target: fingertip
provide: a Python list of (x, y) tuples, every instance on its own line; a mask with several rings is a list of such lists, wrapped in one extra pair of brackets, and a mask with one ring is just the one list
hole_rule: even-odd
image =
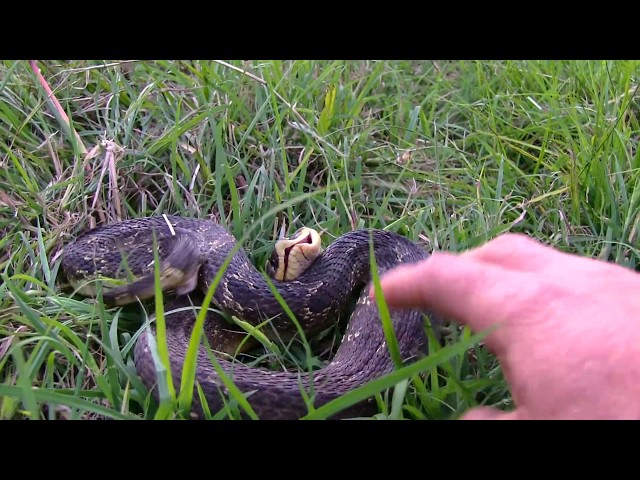
[(514, 273), (494, 265), (487, 264), (459, 254), (439, 252), (418, 263), (396, 267), (381, 278), (381, 285), (385, 300), (389, 307), (427, 309), (440, 316), (468, 325), (475, 331), (481, 331), (498, 323), (504, 312), (504, 298), (509, 296), (517, 285), (513, 277)]
[[(415, 264), (403, 264), (382, 275), (380, 279), (380, 287), (386, 301), (391, 307), (396, 306), (420, 306), (423, 300), (421, 288), (416, 280), (422, 277), (421, 271), (425, 268), (425, 261)], [(371, 288), (371, 297), (375, 298), (375, 289), (373, 285)], [(425, 260), (430, 262), (430, 259)]]

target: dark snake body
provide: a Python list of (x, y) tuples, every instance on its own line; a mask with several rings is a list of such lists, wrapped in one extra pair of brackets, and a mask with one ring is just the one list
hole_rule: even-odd
[[(363, 289), (335, 356), (326, 366), (311, 373), (315, 408), (357, 387), (394, 370), (375, 302), (369, 300), (370, 262), (369, 240), (373, 240), (376, 263), (380, 275), (401, 263), (417, 262), (429, 257), (426, 251), (401, 235), (376, 229), (348, 232), (335, 240), (304, 274), (291, 282), (271, 280), (304, 329), (312, 334), (326, 328), (342, 314), (351, 296)], [(100, 227), (86, 233), (66, 247), (62, 265), (69, 277), (91, 276), (97, 268), (107, 276), (116, 276), (122, 258), (120, 251), (126, 252), (129, 266), (135, 274), (151, 272), (150, 232), (155, 230), (160, 255), (167, 255), (178, 243), (185, 254), (194, 249), (200, 262), (198, 289), (205, 293), (237, 241), (219, 224), (208, 220), (167, 216), (178, 234), (173, 236), (163, 217), (140, 218)], [(296, 328), (277, 300), (263, 276), (252, 264), (243, 249), (239, 249), (234, 255), (216, 289), (211, 306), (232, 314), (255, 326), (271, 318), (271, 324), (261, 329), (270, 338), (275, 329), (283, 339), (296, 335)], [(253, 392), (246, 398), (260, 419), (297, 419), (309, 413), (300, 389), (310, 392), (310, 376), (308, 372), (273, 371), (219, 358), (218, 362), (242, 392)], [(428, 352), (423, 312), (405, 309), (390, 312), (403, 361), (411, 362)], [(182, 316), (175, 314), (166, 316), (166, 334), (172, 373), (176, 389), (180, 387), (182, 365), (194, 322), (193, 312)], [(214, 413), (221, 409), (229, 394), (211, 364), (205, 347), (199, 347), (196, 378), (207, 399), (209, 410)], [(143, 330), (134, 351), (137, 373), (157, 399), (157, 377), (147, 331)], [(374, 401), (370, 399), (338, 414), (335, 418), (372, 414), (378, 411)], [(220, 332), (216, 323), (208, 319), (205, 323), (205, 335), (214, 343)], [(202, 409), (197, 392), (194, 388), (192, 417), (202, 417)], [(173, 253), (171, 257), (179, 262), (182, 257)], [(169, 311), (173, 304), (166, 304), (165, 311)]]

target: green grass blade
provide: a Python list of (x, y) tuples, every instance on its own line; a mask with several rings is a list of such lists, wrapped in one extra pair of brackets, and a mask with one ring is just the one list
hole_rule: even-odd
[(437, 352), (406, 366), (398, 369), (382, 377), (372, 380), (361, 386), (329, 402), (302, 418), (308, 420), (325, 419), (343, 410), (394, 386), (418, 373), (431, 369), (464, 352), (481, 340), (490, 332), (485, 332), (471, 337), (466, 341), (460, 342), (443, 348)]
[[(124, 420), (129, 419), (139, 419), (139, 417), (132, 415), (125, 415), (104, 406), (71, 395), (44, 389), (38, 389), (30, 388), (30, 393), (37, 402), (46, 402), (61, 405), (66, 405), (78, 409), (104, 416), (108, 418)], [(5, 396), (19, 398), (25, 393), (21, 388), (7, 385), (0, 385), (0, 396)]]
[(372, 282), (374, 286), (375, 298), (387, 345), (392, 359), (396, 368), (401, 368), (403, 364), (397, 339), (393, 326), (388, 307), (382, 293), (377, 265), (374, 252), (374, 244), (372, 235), (370, 231), (369, 240), (369, 258), (371, 267), (370, 269), (372, 278)]

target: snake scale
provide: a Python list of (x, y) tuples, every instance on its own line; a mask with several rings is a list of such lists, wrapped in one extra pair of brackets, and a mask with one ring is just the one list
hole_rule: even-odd
[[(247, 394), (247, 400), (260, 419), (297, 419), (309, 413), (301, 388), (311, 395), (316, 408), (357, 387), (394, 369), (375, 301), (369, 299), (367, 286), (370, 281), (370, 240), (372, 241), (379, 275), (401, 263), (418, 262), (428, 257), (428, 253), (417, 244), (396, 233), (375, 229), (349, 231), (333, 241), (302, 275), (291, 281), (270, 280), (309, 336), (322, 331), (344, 313), (351, 297), (359, 297), (336, 354), (327, 365), (312, 372), (273, 371), (218, 357), (219, 364), (240, 390)], [(174, 282), (174, 291), (184, 294), (206, 292), (237, 241), (221, 224), (211, 220), (168, 215), (133, 219), (97, 227), (84, 233), (65, 247), (61, 266), (72, 284), (86, 286), (78, 292), (90, 296), (93, 292), (86, 282), (97, 274), (109, 277), (123, 277), (122, 267), (123, 259), (136, 279), (153, 272), (153, 245), (157, 245), (164, 277)], [(262, 330), (267, 337), (285, 339), (296, 336), (296, 328), (277, 300), (263, 275), (250, 261), (244, 249), (237, 247), (215, 291), (212, 302), (214, 307), (254, 325), (270, 321)], [(173, 307), (185, 304), (185, 294), (166, 304), (166, 336), (175, 390), (179, 390), (182, 366), (194, 322), (194, 314), (168, 314)], [(428, 352), (423, 312), (410, 309), (391, 310), (393, 323), (403, 362), (411, 362)], [(204, 393), (209, 411), (215, 414), (228, 402), (229, 393), (212, 366), (206, 349), (200, 344), (197, 361), (196, 380)], [(153, 327), (143, 330), (135, 345), (134, 358), (137, 373), (158, 401), (156, 372), (149, 335), (157, 335)], [(225, 330), (225, 321), (212, 313), (207, 316), (204, 330), (213, 350)], [(375, 400), (371, 398), (331, 418), (343, 418), (374, 414), (377, 410)], [(131, 290), (126, 286), (112, 291), (105, 289), (105, 303), (122, 304), (136, 300), (121, 293)], [(203, 409), (198, 392), (194, 389), (192, 418), (203, 418)], [(138, 283), (139, 298), (152, 296), (148, 279)]]

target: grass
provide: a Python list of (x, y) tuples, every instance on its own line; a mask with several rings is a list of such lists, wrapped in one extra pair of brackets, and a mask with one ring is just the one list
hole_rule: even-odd
[[(171, 418), (180, 414), (178, 400), (158, 409), (135, 374), (130, 354), (146, 318), (137, 309), (109, 309), (65, 291), (59, 271), (59, 252), (66, 242), (95, 223), (165, 212), (214, 217), (241, 241), (257, 266), (264, 265), (283, 221), (290, 233), (304, 224), (322, 230), (325, 243), (349, 230), (368, 226), (396, 231), (432, 250), (458, 251), (478, 245), (505, 231), (522, 231), (561, 249), (637, 268), (640, 188), (638, 62), (631, 61), (322, 61), (38, 62), (42, 74), (69, 119), (70, 128), (64, 125), (27, 62), (2, 61), (0, 71), (0, 419)], [(480, 403), (508, 409), (512, 400), (496, 360), (468, 330), (452, 327), (445, 344), (416, 366), (404, 368), (308, 415), (321, 419), (362, 395), (377, 395), (381, 418), (449, 419)], [(334, 329), (324, 336), (330, 346), (315, 352), (300, 344), (280, 344), (255, 358), (255, 365), (307, 369), (324, 364), (341, 335)], [(233, 416), (237, 403), (217, 417)]]

